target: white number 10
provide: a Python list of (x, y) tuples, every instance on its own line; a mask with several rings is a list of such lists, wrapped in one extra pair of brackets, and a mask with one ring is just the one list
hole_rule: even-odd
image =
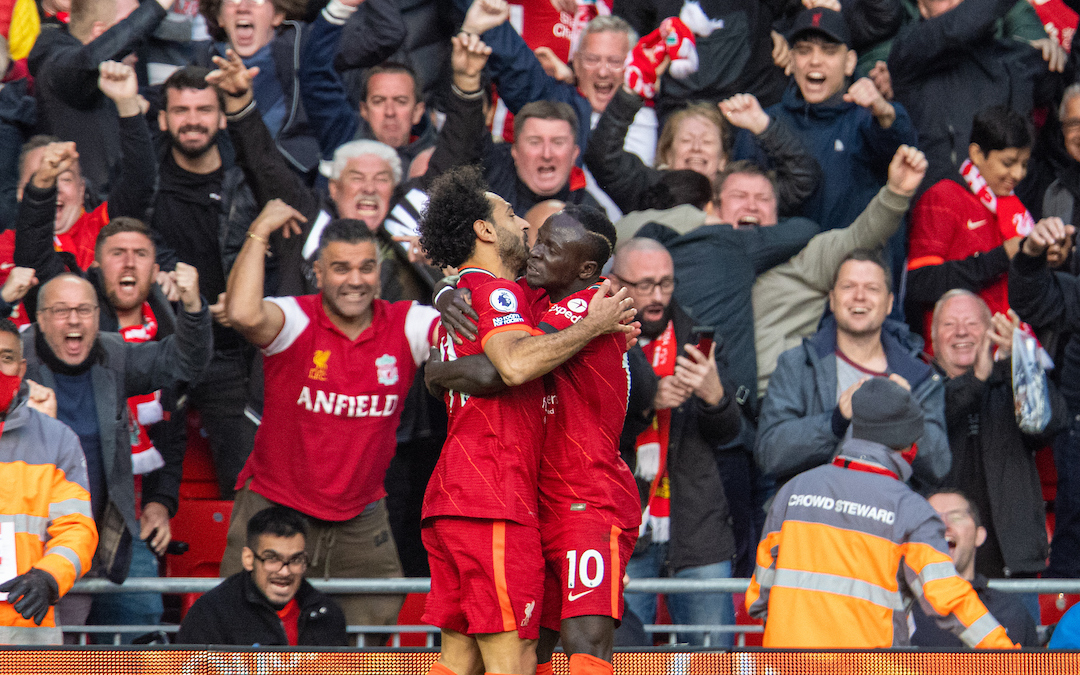
[[(582, 554), (579, 562), (576, 549), (567, 551), (566, 556), (568, 563), (568, 588), (573, 589), (576, 585), (576, 581), (579, 577), (583, 585), (588, 588), (596, 588), (604, 578), (604, 560), (601, 554), (592, 548)], [(595, 575), (589, 575), (589, 561), (595, 561)]]

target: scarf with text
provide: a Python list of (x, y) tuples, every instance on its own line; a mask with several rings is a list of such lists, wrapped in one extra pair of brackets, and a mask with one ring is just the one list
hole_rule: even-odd
[[(671, 410), (663, 409), (655, 412), (650, 426), (636, 438), (637, 467), (635, 473), (637, 477), (651, 482), (648, 500), (639, 530), (639, 537), (651, 531), (651, 540), (656, 543), (668, 542), (670, 538), (670, 483), (667, 468), (667, 456), (670, 430)], [(669, 322), (662, 334), (642, 348), (656, 375), (661, 378), (673, 375), (678, 351), (673, 322)]]
[(998, 227), (1004, 239), (1010, 239), (1018, 236), (1025, 237), (1031, 232), (1035, 224), (1033, 217), (1014, 192), (1006, 196), (999, 196), (995, 194), (972, 161), (968, 159), (961, 165), (960, 172), (969, 189), (989, 211), (997, 216)]

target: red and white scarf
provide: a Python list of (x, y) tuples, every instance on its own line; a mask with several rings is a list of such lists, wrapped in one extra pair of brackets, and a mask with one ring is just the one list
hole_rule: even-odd
[[(160, 402), (160, 390), (149, 394), (130, 397), (128, 401), (129, 413), (129, 428), (132, 452), (133, 472), (137, 477), (162, 467), (165, 463), (163, 457), (149, 438), (146, 427), (164, 418), (164, 412)], [(149, 342), (155, 339), (158, 329), (156, 318), (148, 302), (144, 302), (142, 309), (143, 323), (139, 325), (121, 327), (118, 332), (126, 342), (137, 343)]]
[(999, 196), (995, 194), (972, 161), (968, 159), (962, 164), (960, 172), (968, 187), (979, 200), (989, 211), (997, 216), (998, 226), (1004, 240), (1019, 236), (1023, 237), (1029, 235), (1035, 224), (1033, 217), (1014, 192), (1006, 196)]
[[(670, 540), (670, 483), (667, 468), (667, 455), (669, 440), (671, 413), (669, 409), (655, 411), (651, 425), (636, 438), (637, 465), (636, 474), (640, 478), (651, 481), (648, 500), (639, 530), (639, 537), (650, 531), (652, 542), (660, 543)], [(659, 338), (642, 347), (646, 357), (650, 359), (654, 372), (660, 378), (673, 375), (678, 351), (673, 322), (669, 323)]]

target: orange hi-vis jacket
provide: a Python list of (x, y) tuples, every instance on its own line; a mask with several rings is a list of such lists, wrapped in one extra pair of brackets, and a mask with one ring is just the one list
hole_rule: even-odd
[[(77, 435), (62, 423), (26, 406), (25, 385), (19, 395), (22, 399), (3, 422), (0, 440), (0, 524), (13, 523), (17, 574), (24, 574), (33, 567), (46, 571), (55, 578), (61, 597), (69, 591), (77, 579), (89, 570), (99, 537), (92, 515), (85, 459)], [(38, 628), (31, 620), (23, 619), (8, 602), (0, 602), (0, 634), (5, 642), (20, 642), (19, 631), (32, 632)], [(54, 609), (50, 608), (42, 627), (55, 626)]]
[(769, 512), (757, 554), (757, 566), (746, 595), (746, 607), (751, 616), (765, 619), (764, 646), (791, 648), (885, 648), (910, 644), (907, 614), (911, 601), (918, 600), (928, 616), (937, 616), (940, 627), (954, 633), (969, 647), (1010, 649), (1016, 647), (967, 582), (958, 576), (947, 551), (943, 524), (928, 502), (905, 485), (912, 470), (899, 454), (878, 443), (849, 438), (832, 464), (821, 466), (799, 474), (780, 489)]

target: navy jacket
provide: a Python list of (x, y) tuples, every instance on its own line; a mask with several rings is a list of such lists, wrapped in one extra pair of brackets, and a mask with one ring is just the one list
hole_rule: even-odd
[(816, 191), (802, 204), (801, 215), (818, 223), (823, 231), (846, 227), (854, 221), (886, 182), (889, 163), (900, 144), (916, 145), (917, 134), (904, 107), (895, 103), (896, 119), (888, 129), (883, 129), (868, 109), (843, 100), (840, 94), (820, 104), (808, 104), (803, 98), (796, 84), (792, 83), (787, 89), (781, 102), (765, 111), (774, 119), (783, 120), (817, 161), (827, 179), (819, 182)]

